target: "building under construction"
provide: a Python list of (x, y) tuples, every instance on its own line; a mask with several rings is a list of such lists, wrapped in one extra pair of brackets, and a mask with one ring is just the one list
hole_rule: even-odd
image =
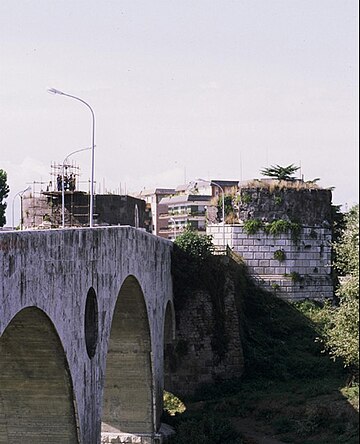
[[(33, 183), (32, 191), (22, 197), (22, 225), (25, 229), (42, 228), (57, 228), (62, 227), (64, 218), (64, 227), (80, 227), (89, 226), (90, 214), (90, 192), (80, 190), (80, 168), (74, 163), (61, 165), (53, 163), (51, 167), (51, 180), (47, 183)], [(139, 199), (126, 195), (118, 195), (109, 193), (94, 195), (94, 224), (99, 226), (116, 225), (128, 225), (150, 230), (151, 224), (151, 215), (144, 200)], [(35, 190), (40, 184), (40, 191)]]

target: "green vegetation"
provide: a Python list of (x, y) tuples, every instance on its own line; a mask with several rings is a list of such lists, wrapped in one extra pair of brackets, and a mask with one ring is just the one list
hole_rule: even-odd
[(250, 235), (255, 234), (259, 231), (264, 228), (264, 224), (261, 220), (257, 219), (249, 219), (245, 221), (243, 227), (246, 234)]
[(334, 265), (339, 275), (343, 277), (336, 293), (339, 302), (336, 306), (327, 302), (321, 309), (315, 304), (310, 302), (306, 305), (301, 307), (304, 313), (314, 321), (320, 327), (321, 341), (324, 347), (334, 359), (340, 359), (344, 364), (350, 370), (353, 380), (358, 380), (359, 376), (359, 253), (359, 207), (355, 205), (345, 217), (345, 225), (342, 234), (338, 239), (334, 246), (336, 254), (336, 261)]
[(187, 227), (182, 234), (175, 239), (174, 244), (182, 251), (187, 255), (193, 259), (198, 262), (206, 259), (212, 255), (214, 248), (212, 241), (212, 237), (207, 235), (199, 235), (193, 230), (189, 227)]
[[(238, 293), (244, 295), (241, 301), (242, 323), (242, 339), (245, 361), (245, 373), (242, 378), (201, 386), (194, 396), (184, 399), (187, 408), (187, 412), (163, 419), (174, 427), (178, 433), (169, 443), (174, 444), (189, 444), (227, 442), (250, 443), (254, 432), (261, 436), (271, 436), (281, 441), (296, 444), (318, 444), (341, 443), (354, 444), (358, 442), (358, 385), (345, 386), (348, 375), (340, 361), (334, 362), (323, 350), (323, 345), (319, 340), (323, 327), (320, 321), (312, 322), (310, 312), (321, 312), (321, 306), (307, 301), (293, 305), (283, 301), (260, 289), (253, 283), (240, 264), (231, 266)], [(220, 437), (208, 423), (208, 419), (216, 418), (217, 430), (226, 430), (225, 439)]]
[(2, 202), (7, 198), (10, 190), (9, 187), (7, 183), (7, 174), (4, 170), (0, 169), (0, 227), (4, 226), (6, 222), (5, 213), (6, 208), (7, 206), (6, 202)]
[(296, 222), (291, 222), (281, 219), (275, 220), (265, 225), (264, 231), (271, 235), (276, 236), (290, 231), (292, 239), (295, 243), (298, 242), (300, 236), (301, 230), (301, 225)]
[(293, 283), (298, 283), (302, 281), (302, 277), (298, 272), (294, 271), (289, 274), (289, 275)]
[(286, 254), (284, 250), (283, 249), (279, 249), (274, 252), (274, 258), (280, 262), (281, 262), (285, 261), (286, 257)]
[[(231, 277), (235, 287), (236, 302), (240, 319), (245, 371), (242, 378), (201, 386), (194, 395), (185, 399), (186, 412), (163, 419), (176, 428), (177, 435), (170, 440), (170, 444), (255, 443), (254, 436), (271, 436), (285, 443), (300, 444), (354, 444), (358, 442), (358, 412), (359, 408), (358, 355), (359, 245), (358, 222), (358, 206), (347, 214), (345, 227), (335, 246), (337, 261), (335, 266), (339, 274), (345, 276), (337, 292), (339, 302), (338, 306), (328, 303), (322, 304), (308, 300), (290, 304), (259, 288), (250, 277), (244, 264), (233, 253), (226, 268), (219, 258), (210, 255), (206, 261), (182, 262), (183, 257), (176, 258), (183, 264), (182, 273), (183, 281), (179, 281), (179, 274), (174, 280), (175, 302), (193, 295), (195, 287), (209, 291), (212, 287), (214, 301), (222, 299), (224, 279)], [(196, 262), (203, 265), (194, 272), (193, 266)], [(294, 273), (291, 278), (299, 280), (303, 277)], [(220, 312), (218, 319), (223, 319)]]
[(329, 307), (328, 312), (330, 323), (325, 332), (325, 342), (331, 355), (335, 358), (342, 358), (346, 366), (348, 366), (354, 371), (354, 376), (358, 381), (359, 373), (359, 206), (355, 205), (345, 217), (345, 227), (339, 240), (334, 245), (335, 255), (335, 268), (342, 278), (341, 282), (336, 294), (339, 300), (339, 305), (336, 307)]
[(185, 404), (177, 397), (171, 393), (167, 391), (164, 391), (163, 397), (164, 407), (164, 411), (168, 412), (169, 415), (173, 416), (177, 413), (181, 413), (185, 412), (186, 408)]
[(287, 232), (291, 232), (291, 238), (296, 244), (299, 240), (301, 232), (301, 224), (281, 219), (275, 220), (271, 222), (266, 223), (258, 219), (248, 219), (243, 225), (245, 233), (249, 235), (255, 234), (261, 230), (263, 230), (266, 234), (276, 236)]
[(276, 196), (275, 194), (274, 199), (275, 206), (276, 205), (281, 205), (283, 201), (283, 198), (280, 196)]
[(293, 175), (300, 167), (295, 166), (294, 164), (290, 164), (289, 166), (283, 167), (278, 165), (265, 168), (261, 170), (261, 174), (266, 177), (274, 178), (278, 180), (287, 181), (291, 181), (291, 182), (295, 181), (295, 177), (293, 177)]
[(244, 190), (241, 194), (240, 199), (242, 203), (247, 204), (248, 204), (252, 202), (252, 197), (250, 193), (248, 192), (244, 192)]

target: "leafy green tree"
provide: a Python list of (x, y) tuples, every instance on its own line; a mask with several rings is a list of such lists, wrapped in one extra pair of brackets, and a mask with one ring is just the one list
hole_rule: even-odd
[(330, 325), (326, 332), (328, 345), (333, 356), (342, 358), (346, 366), (353, 367), (358, 373), (359, 365), (359, 206), (357, 205), (349, 211), (345, 218), (345, 227), (342, 237), (334, 246), (336, 253), (336, 262), (334, 265), (342, 277), (340, 280), (340, 285), (337, 292), (339, 299), (339, 306), (331, 310)]
[(214, 246), (212, 242), (212, 236), (206, 235), (202, 235), (197, 233), (189, 227), (187, 227), (182, 234), (175, 239), (174, 244), (178, 247), (184, 252), (190, 256), (198, 260), (203, 260), (211, 256), (214, 250)]
[(336, 243), (335, 241), (334, 247), (336, 254), (336, 261), (335, 266), (340, 276), (359, 276), (359, 205), (357, 205), (350, 209), (350, 211), (345, 216), (342, 233)]
[(293, 177), (293, 175), (300, 167), (295, 166), (294, 164), (290, 164), (289, 166), (283, 167), (278, 165), (265, 168), (261, 170), (261, 174), (264, 176), (277, 179), (279, 180), (288, 181), (295, 181), (295, 177)]
[(0, 227), (4, 226), (6, 222), (5, 213), (6, 208), (7, 206), (6, 202), (2, 201), (7, 198), (8, 195), (10, 190), (8, 185), (7, 182), (7, 174), (4, 170), (0, 169)]

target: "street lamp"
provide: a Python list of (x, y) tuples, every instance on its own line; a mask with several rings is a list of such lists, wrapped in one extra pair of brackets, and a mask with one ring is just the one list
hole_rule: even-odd
[(26, 189), (20, 191), (14, 195), (12, 205), (12, 227), (13, 231), (15, 229), (14, 220), (14, 206), (15, 198), (18, 196), (20, 196), (20, 230), (22, 230), (23, 222), (23, 209), (22, 202), (23, 194), (31, 188), (29, 185)]
[(218, 187), (221, 190), (222, 194), (222, 214), (223, 232), (223, 245), (224, 249), (226, 249), (225, 238), (225, 196), (224, 189), (217, 183), (213, 181), (209, 181), (202, 179), (196, 179), (196, 181), (200, 181), (203, 182), (211, 184), (209, 185), (214, 185)]
[(54, 88), (48, 88), (48, 92), (52, 94), (57, 94), (72, 98), (79, 101), (88, 107), (91, 113), (92, 117), (92, 144), (91, 151), (92, 149), (91, 164), (91, 175), (90, 198), (90, 205), (89, 226), (93, 228), (93, 217), (94, 209), (93, 211), (94, 201), (94, 162), (95, 140), (95, 115), (93, 110), (89, 104), (82, 99), (78, 97), (68, 94)]
[(92, 149), (92, 147), (86, 147), (88, 148), (84, 148), (76, 150), (67, 155), (63, 161), (62, 166), (62, 190), (61, 188), (62, 194), (62, 228), (65, 228), (65, 195), (64, 178), (64, 174), (65, 162), (67, 162), (69, 157), (74, 154), (79, 152)]

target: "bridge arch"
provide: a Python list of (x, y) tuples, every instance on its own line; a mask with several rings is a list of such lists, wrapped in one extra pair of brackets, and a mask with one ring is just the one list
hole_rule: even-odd
[(144, 433), (153, 433), (154, 429), (152, 360), (151, 347), (151, 339), (148, 315), (143, 292), (137, 279), (130, 274), (124, 281), (119, 292), (112, 319), (106, 362), (102, 416), (102, 431), (114, 431)]
[(53, 324), (47, 315), (37, 307), (27, 307), (18, 312), (11, 320), (0, 338), (0, 443), (13, 444), (21, 442), (32, 444), (46, 444), (50, 442), (56, 444), (70, 444), (79, 443), (78, 431), (72, 383), (65, 353), (59, 337)]

